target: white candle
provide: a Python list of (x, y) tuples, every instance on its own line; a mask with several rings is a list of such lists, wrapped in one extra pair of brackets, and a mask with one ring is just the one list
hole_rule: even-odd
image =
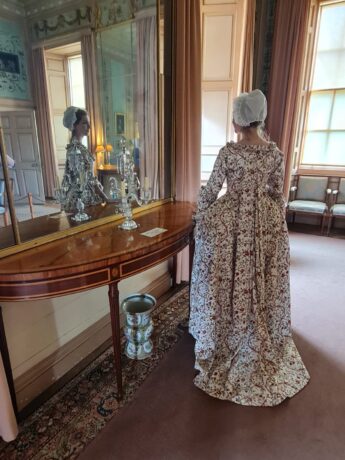
[(144, 178), (144, 191), (148, 191), (150, 187), (149, 179), (146, 175)]
[(121, 181), (121, 187), (120, 189), (121, 197), (124, 198), (126, 197), (126, 186), (125, 181)]

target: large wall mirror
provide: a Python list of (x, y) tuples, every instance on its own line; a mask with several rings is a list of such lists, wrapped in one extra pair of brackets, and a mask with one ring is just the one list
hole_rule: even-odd
[[(7, 249), (19, 244), (18, 249), (54, 239), (92, 227), (111, 220), (114, 215), (119, 215), (119, 193), (121, 186), (120, 156), (125, 152), (131, 159), (138, 182), (138, 192), (139, 204), (133, 201), (133, 207), (141, 205), (149, 206), (172, 196), (171, 188), (173, 165), (171, 142), (172, 98), (171, 2), (166, 0), (148, 0), (136, 3), (140, 6), (129, 16), (109, 26), (100, 16), (91, 34), (94, 53), (91, 69), (89, 52), (85, 57), (85, 46), (73, 36), (69, 42), (63, 35), (52, 40), (44, 40), (42, 60), (45, 74), (52, 148), (49, 152), (50, 159), (46, 158), (47, 146), (42, 145), (45, 134), (40, 131), (37, 110), (39, 106), (36, 100), (32, 109), (14, 109), (0, 106), (0, 117), (2, 137), (4, 146), (0, 168), (0, 256), (12, 251)], [(95, 130), (81, 142), (94, 158), (93, 174), (102, 186), (105, 198), (98, 203), (85, 206), (85, 211), (90, 218), (82, 223), (73, 219), (75, 212), (67, 212), (61, 199), (66, 169), (66, 146), (70, 141), (71, 135), (62, 123), (64, 109), (70, 105), (87, 107), (86, 95), (92, 85), (98, 105), (97, 117), (90, 113), (91, 127)], [(85, 74), (85, 59), (88, 63), (90, 81), (83, 81)], [(27, 52), (28, 63), (34, 46), (29, 42)], [(142, 190), (148, 191), (143, 201)]]

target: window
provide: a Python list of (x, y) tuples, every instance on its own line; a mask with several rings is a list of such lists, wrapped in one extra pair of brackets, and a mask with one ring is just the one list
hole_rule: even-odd
[(76, 56), (69, 57), (67, 58), (68, 64), (69, 83), (70, 89), (70, 99), (71, 105), (82, 108), (85, 108), (85, 97), (84, 84), (83, 67), (81, 54)]
[(318, 167), (318, 169), (345, 169), (345, 41), (345, 1), (335, 2), (321, 3), (317, 36), (313, 61), (313, 73), (309, 95), (309, 106), (307, 115), (304, 145), (300, 162), (300, 166)]

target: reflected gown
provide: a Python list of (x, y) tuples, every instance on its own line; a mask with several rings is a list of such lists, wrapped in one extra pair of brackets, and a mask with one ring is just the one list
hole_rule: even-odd
[(62, 180), (61, 189), (61, 195), (60, 199), (63, 205), (63, 209), (67, 212), (73, 212), (77, 211), (77, 202), (79, 196), (86, 207), (100, 203), (107, 198), (103, 192), (103, 187), (95, 176), (93, 171), (94, 167), (94, 160), (92, 155), (89, 151), (83, 144), (73, 137), (66, 148), (66, 158), (64, 175)]
[[(290, 314), (289, 259), (289, 245), (287, 228), (285, 220), (285, 206), (282, 193), (284, 172), (283, 155), (273, 142), (268, 145), (245, 145), (231, 142), (220, 150), (208, 183), (199, 192), (195, 234), (195, 252), (191, 283), (191, 298), (190, 331), (195, 339), (195, 367), (199, 372), (194, 380), (195, 385), (214, 397), (249, 406), (274, 406), (299, 392), (308, 382), (309, 376), (292, 338)], [(227, 183), (227, 192), (217, 199), (225, 179)]]

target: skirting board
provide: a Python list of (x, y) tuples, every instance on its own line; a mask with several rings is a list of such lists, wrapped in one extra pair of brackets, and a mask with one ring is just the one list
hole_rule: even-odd
[[(23, 374), (16, 378), (14, 382), (18, 407), (19, 412), (33, 400), (55, 383), (74, 367), (76, 366), (95, 350), (100, 347), (111, 338), (111, 330), (110, 315), (109, 313), (77, 336)], [(158, 298), (165, 294), (169, 289), (171, 285), (171, 275), (167, 272), (140, 291), (148, 293)], [(121, 325), (123, 325), (124, 317), (125, 316), (121, 315)]]

